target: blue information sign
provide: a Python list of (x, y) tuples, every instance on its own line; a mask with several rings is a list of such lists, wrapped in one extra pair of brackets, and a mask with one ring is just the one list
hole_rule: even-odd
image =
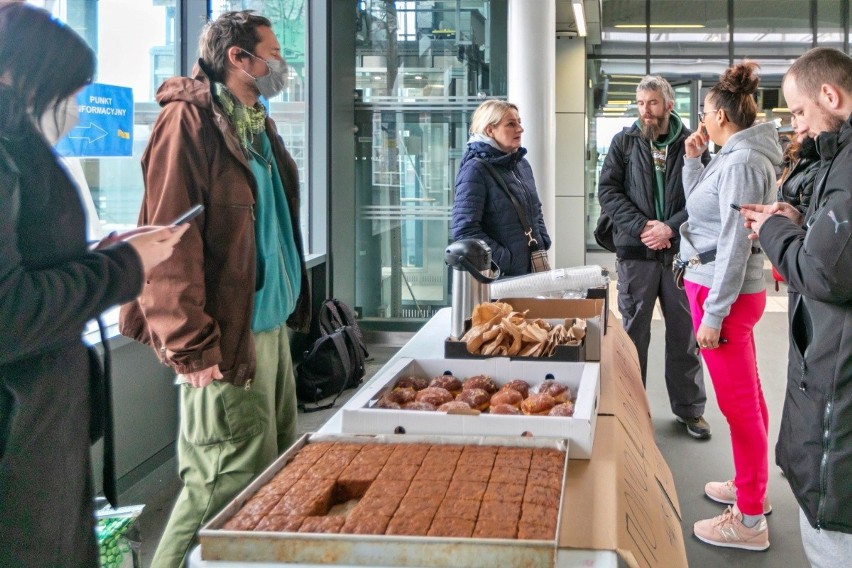
[(60, 155), (68, 157), (111, 157), (132, 155), (133, 133), (133, 96), (131, 88), (95, 83), (87, 86), (77, 94), (79, 110), (79, 123), (66, 137), (57, 143), (56, 150)]

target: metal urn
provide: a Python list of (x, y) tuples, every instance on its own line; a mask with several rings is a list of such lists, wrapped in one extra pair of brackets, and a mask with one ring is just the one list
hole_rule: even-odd
[(490, 284), (500, 277), (499, 269), (491, 260), (491, 250), (487, 243), (480, 239), (461, 239), (449, 245), (445, 251), (445, 263), (452, 268), (452, 305), (451, 338), (460, 339), (465, 333), (465, 320), (471, 316), (473, 308), (480, 303), (490, 301)]

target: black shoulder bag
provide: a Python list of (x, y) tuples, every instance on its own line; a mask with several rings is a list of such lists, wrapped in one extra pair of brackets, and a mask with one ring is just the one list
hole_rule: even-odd
[[(596, 243), (603, 248), (611, 252), (616, 252), (616, 247), (614, 243), (614, 224), (611, 217), (602, 210), (593, 233)], [(632, 149), (633, 137), (626, 134), (629, 128), (625, 128), (623, 138), (623, 149), (622, 149), (624, 168), (629, 164), (630, 156)]]
[(483, 165), (510, 199), (514, 207), (522, 225), (525, 228), (524, 233), (528, 239), (528, 245), (530, 252), (530, 261), (533, 272), (543, 272), (551, 270), (546, 251), (541, 248), (537, 240), (534, 236), (532, 225), (528, 222), (527, 218), (519, 202), (509, 189), (502, 177), (490, 163), (478, 157), (474, 159)]

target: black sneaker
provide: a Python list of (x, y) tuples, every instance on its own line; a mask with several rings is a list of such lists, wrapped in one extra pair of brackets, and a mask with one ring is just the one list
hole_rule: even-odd
[(709, 439), (711, 436), (711, 432), (710, 427), (706, 420), (701, 416), (690, 418), (685, 418), (678, 416), (675, 417), (678, 422), (686, 425), (687, 433), (691, 436), (697, 439)]

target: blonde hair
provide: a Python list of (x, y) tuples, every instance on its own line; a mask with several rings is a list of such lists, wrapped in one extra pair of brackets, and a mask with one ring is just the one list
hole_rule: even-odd
[(486, 135), (484, 130), (489, 126), (496, 127), (510, 109), (518, 111), (517, 105), (506, 101), (492, 99), (484, 102), (475, 110), (471, 118), (471, 122), (469, 130), (469, 135), (478, 134)]

